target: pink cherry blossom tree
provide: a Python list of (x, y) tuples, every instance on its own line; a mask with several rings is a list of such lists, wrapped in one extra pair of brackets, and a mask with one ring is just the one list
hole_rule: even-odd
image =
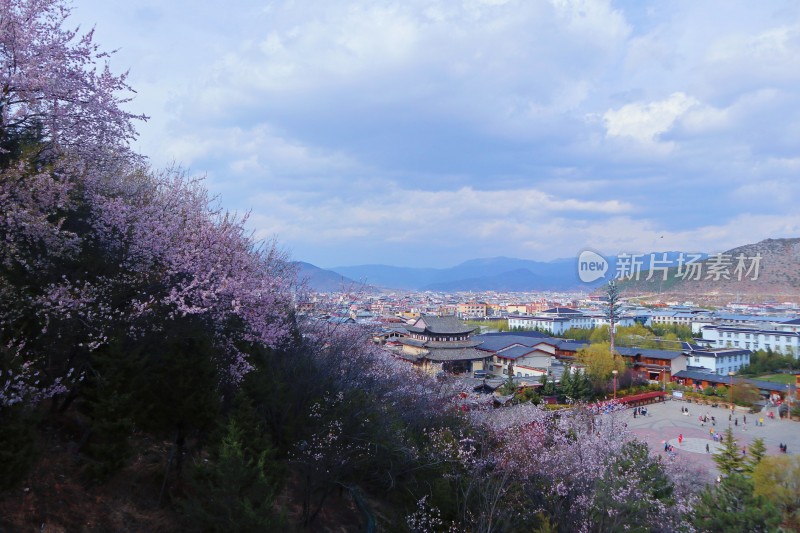
[(93, 31), (82, 33), (77, 29), (66, 29), (71, 8), (62, 0), (1, 0), (0, 8), (0, 140), (6, 141), (14, 135), (18, 138), (35, 137), (40, 141), (39, 151), (71, 152), (80, 156), (83, 164), (117, 159), (128, 160), (135, 156), (128, 148), (128, 142), (135, 138), (134, 120), (147, 118), (124, 110), (133, 92), (126, 82), (126, 74), (113, 75), (108, 63), (110, 55), (93, 42)]

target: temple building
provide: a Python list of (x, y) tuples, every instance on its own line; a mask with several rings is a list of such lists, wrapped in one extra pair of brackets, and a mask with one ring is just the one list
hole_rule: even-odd
[(411, 325), (406, 326), (408, 337), (396, 339), (401, 345), (401, 351), (399, 355), (424, 371), (433, 374), (441, 372), (460, 374), (486, 370), (491, 359), (491, 354), (475, 349), (481, 342), (470, 337), (476, 328), (463, 325), (459, 320), (452, 316), (442, 317), (423, 315)]

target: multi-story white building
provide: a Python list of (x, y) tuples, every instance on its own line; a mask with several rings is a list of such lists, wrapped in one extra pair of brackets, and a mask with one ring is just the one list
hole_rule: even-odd
[(726, 375), (730, 372), (737, 372), (744, 366), (749, 365), (751, 352), (750, 350), (744, 349), (714, 348), (705, 350), (694, 350), (683, 353), (687, 358), (687, 366), (692, 367), (703, 367), (719, 375)]
[[(589, 329), (609, 324), (608, 318), (599, 313), (587, 314), (575, 309), (560, 307), (555, 307), (532, 316), (522, 315), (509, 315), (508, 324), (510, 329), (534, 330), (539, 329), (547, 332), (552, 335), (560, 335), (571, 328)], [(622, 316), (617, 321), (618, 326), (630, 326), (634, 325), (634, 319), (629, 316)]]
[(770, 322), (749, 325), (743, 324), (721, 324), (707, 325), (701, 328), (703, 339), (712, 342), (715, 347), (741, 348), (755, 351), (770, 349), (775, 352), (796, 357), (800, 356), (800, 318), (781, 322)]
[(651, 312), (651, 318), (650, 323), (653, 325), (677, 325), (691, 327), (693, 323), (704, 320), (711, 313), (707, 312), (696, 312), (668, 310), (656, 311)]

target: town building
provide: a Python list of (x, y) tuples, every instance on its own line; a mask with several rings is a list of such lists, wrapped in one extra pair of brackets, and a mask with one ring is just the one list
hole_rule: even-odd
[(718, 348), (740, 348), (750, 350), (768, 350), (785, 355), (800, 356), (800, 318), (782, 321), (763, 321), (759, 323), (713, 324), (703, 326), (701, 330), (702, 338)]
[(400, 345), (400, 350), (396, 354), (422, 370), (434, 375), (443, 372), (455, 374), (473, 373), (477, 371), (485, 371), (492, 356), (475, 348), (482, 342), (471, 338), (474, 328), (464, 325), (454, 317), (441, 317), (422, 315), (411, 325), (407, 325), (408, 336), (393, 339)]
[(468, 302), (458, 303), (456, 307), (456, 314), (459, 318), (466, 319), (481, 319), (487, 317), (487, 305), (485, 302), (469, 301)]
[[(554, 336), (562, 335), (570, 328), (590, 329), (610, 324), (608, 320), (602, 313), (585, 313), (575, 309), (564, 307), (554, 307), (532, 316), (522, 315), (509, 315), (508, 320), (509, 330), (537, 330), (544, 331)], [(630, 316), (621, 316), (615, 324), (626, 327), (634, 325), (634, 318)]]
[(713, 349), (693, 350), (683, 353), (688, 358), (687, 365), (693, 367), (703, 367), (713, 373), (720, 375), (727, 375), (731, 372), (736, 373), (743, 367), (749, 365), (750, 359), (751, 351), (747, 349), (723, 348), (711, 348)]

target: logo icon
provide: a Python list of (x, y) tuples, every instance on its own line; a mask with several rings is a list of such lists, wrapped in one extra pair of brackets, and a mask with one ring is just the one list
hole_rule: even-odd
[(603, 278), (608, 270), (608, 263), (606, 259), (597, 253), (590, 250), (584, 250), (580, 255), (578, 261), (578, 274), (581, 281), (587, 283), (592, 282), (598, 279)]

